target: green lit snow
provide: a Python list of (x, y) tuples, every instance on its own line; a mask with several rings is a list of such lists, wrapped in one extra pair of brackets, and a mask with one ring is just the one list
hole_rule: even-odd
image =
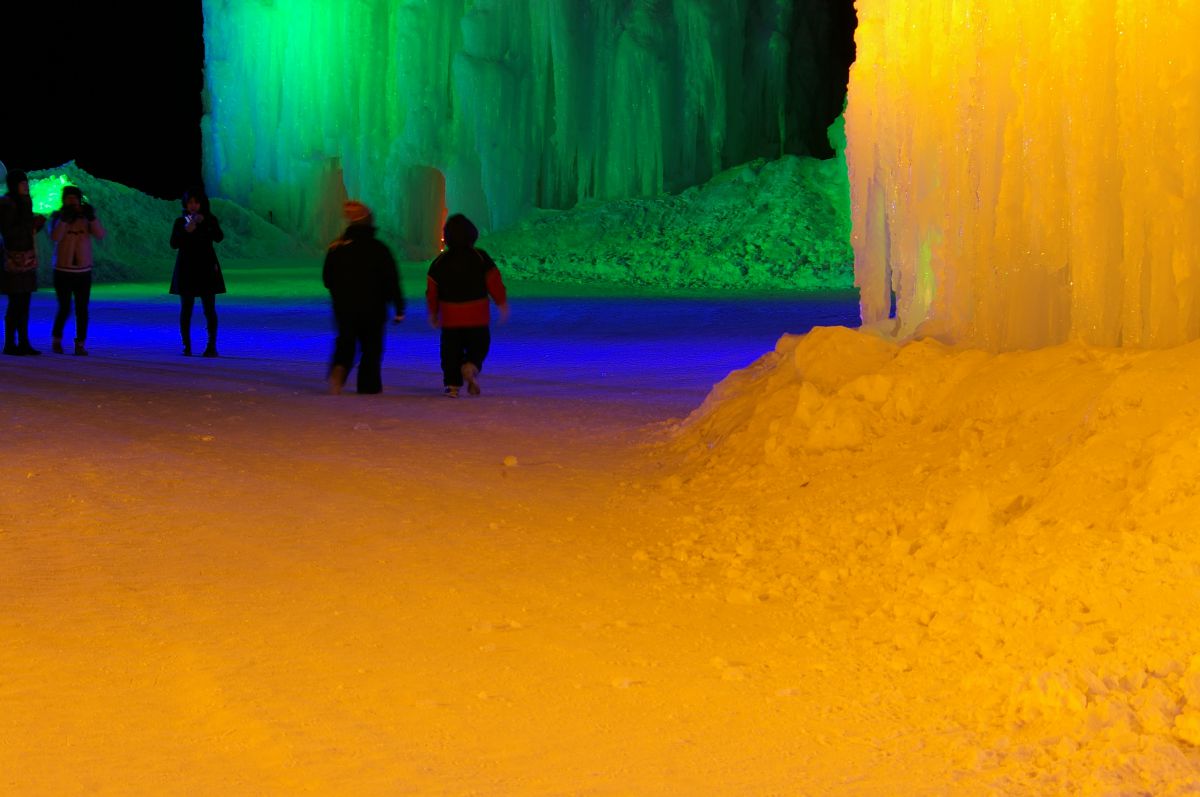
[[(61, 206), (63, 188), (70, 185), (75, 185), (66, 173), (52, 174), (30, 180), (29, 185), (34, 212), (48, 216)], [(84, 202), (90, 201), (85, 193)]]
[[(721, 173), (707, 183), (675, 195), (591, 203), (566, 211), (541, 211), (515, 227), (487, 237), (480, 243), (498, 259), (508, 279), (552, 295), (555, 285), (608, 285), (619, 291), (696, 292), (826, 291), (852, 289), (848, 186), (843, 159), (819, 160), (789, 156), (775, 161), (757, 161)], [(46, 213), (58, 206), (63, 184), (78, 185), (96, 208), (110, 235), (95, 246), (97, 281), (145, 284), (148, 290), (166, 290), (176, 254), (167, 245), (172, 224), (179, 211), (178, 201), (157, 199), (120, 184), (96, 178), (72, 164), (31, 174), (31, 181), (55, 198)], [(227, 237), (217, 250), (227, 272), (239, 271), (239, 278), (230, 282), (231, 295), (283, 298), (320, 295), (320, 250), (308, 247), (252, 212), (224, 199), (212, 200)], [(401, 266), (411, 297), (423, 292), (424, 260)], [(39, 235), (44, 264), (50, 262), (49, 240)], [(400, 258), (404, 247), (385, 237)]]

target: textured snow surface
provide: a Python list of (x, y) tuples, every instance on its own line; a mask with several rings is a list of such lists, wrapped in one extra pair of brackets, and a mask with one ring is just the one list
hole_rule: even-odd
[(900, 346), (865, 332), (831, 328), (781, 339), (774, 352), (724, 381), (678, 430), (669, 448), (690, 462), (664, 485), (677, 491), (684, 530), (647, 552), (648, 572), (705, 602), (795, 606), (796, 626), (815, 651), (809, 666), (843, 690), (901, 721), (888, 745), (919, 745), (941, 757), (965, 794), (988, 785), (1000, 794), (1184, 794), (1200, 789), (1200, 637), (1194, 619), (1200, 607), (1200, 549), (1195, 534), (1200, 498), (1200, 415), (1194, 398), (1200, 343), (1159, 352), (1101, 349), (1076, 344), (998, 356), (924, 340)]
[[(250, 301), (252, 272), (230, 272), (219, 360), (175, 357), (173, 304), (123, 287), (98, 290), (91, 357), (0, 358), (5, 457), (0, 462), (0, 791), (13, 794), (299, 793), (385, 795), (554, 794), (1179, 795), (1200, 787), (1197, 599), (1200, 424), (1193, 399), (1200, 344), (1150, 353), (1067, 346), (998, 356), (924, 341), (902, 345), (835, 327), (791, 337), (701, 398), (714, 378), (766, 348), (775, 328), (800, 328), (781, 305), (522, 297), (514, 288), (514, 321), (498, 329), (480, 400), (440, 398), (432, 337), (419, 318), (391, 333), (383, 397), (325, 396), (318, 391), (330, 332), (320, 293)], [(35, 329), (48, 323), (48, 301), (36, 295)]]
[(845, 159), (784, 158), (769, 162), (758, 161), (726, 171), (705, 184), (673, 196), (594, 203), (566, 211), (545, 212), (485, 239), (482, 244), (514, 275), (557, 282), (573, 281), (688, 288), (818, 290), (851, 289), (853, 280), (849, 201)]

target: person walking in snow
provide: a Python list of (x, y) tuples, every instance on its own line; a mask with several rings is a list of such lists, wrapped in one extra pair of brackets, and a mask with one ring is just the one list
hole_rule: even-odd
[(29, 319), (32, 293), (37, 290), (37, 271), (38, 261), (35, 242), (36, 233), (43, 227), (45, 220), (43, 216), (34, 213), (27, 175), (21, 171), (11, 171), (6, 174), (7, 194), (0, 198), (0, 235), (3, 239), (3, 263), (0, 272), (0, 291), (8, 296), (4, 322), (5, 330), (3, 353), (7, 355), (39, 355), (40, 351), (32, 347), (29, 338)]
[(481, 391), (478, 378), (490, 348), (490, 315), (489, 296), (499, 308), (502, 321), (509, 315), (506, 290), (498, 266), (485, 251), (474, 246), (478, 238), (478, 229), (465, 215), (455, 214), (448, 218), (442, 230), (447, 249), (433, 261), (428, 271), (426, 296), (430, 325), (441, 330), (440, 355), (445, 397), (457, 398), (465, 380), (470, 395), (479, 395)]
[(357, 393), (376, 394), (382, 391), (381, 368), (389, 303), (394, 306), (393, 324), (403, 322), (405, 315), (405, 300), (395, 259), (387, 246), (377, 238), (371, 210), (361, 202), (352, 200), (344, 203), (343, 212), (347, 225), (343, 233), (328, 248), (323, 267), (323, 282), (331, 297), (336, 330), (334, 349), (328, 373), (330, 393), (340, 394), (355, 363), (356, 350), (360, 355), (357, 377)]
[(54, 287), (57, 300), (57, 310), (52, 329), (52, 351), (63, 355), (62, 335), (74, 301), (76, 329), (73, 352), (77, 356), (87, 355), (85, 344), (87, 337), (93, 262), (92, 251), (92, 238), (103, 239), (107, 234), (92, 205), (84, 202), (82, 192), (77, 186), (65, 186), (62, 191), (62, 206), (50, 216), (48, 233), (54, 243), (53, 270)]
[(181, 302), (179, 323), (184, 356), (192, 356), (191, 321), (196, 297), (201, 299), (207, 327), (207, 344), (203, 352), (203, 357), (218, 357), (216, 345), (218, 326), (215, 296), (227, 292), (214, 244), (223, 241), (224, 235), (218, 220), (211, 211), (208, 197), (201, 188), (192, 188), (185, 193), (182, 200), (183, 214), (174, 222), (169, 245), (178, 251), (169, 293), (179, 296)]

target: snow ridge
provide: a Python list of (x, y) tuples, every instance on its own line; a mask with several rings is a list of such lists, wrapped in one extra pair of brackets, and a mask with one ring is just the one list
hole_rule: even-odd
[(921, 340), (900, 345), (868, 332), (822, 327), (805, 336), (783, 336), (774, 351), (722, 382), (666, 443), (681, 464), (662, 484), (679, 506), (684, 531), (641, 558), (662, 579), (705, 599), (756, 606), (792, 605), (809, 631), (818, 672), (858, 661), (858, 674), (843, 673), (840, 685), (865, 701), (870, 694), (904, 694), (902, 724), (925, 729), (927, 744), (942, 745), (959, 778), (1009, 794), (1179, 794), (1200, 787), (1200, 637), (1195, 625), (1200, 552), (1193, 530), (1200, 500), (1200, 415), (1193, 402), (1200, 345), (1155, 352), (1101, 349), (1075, 343), (1042, 350), (997, 355)]

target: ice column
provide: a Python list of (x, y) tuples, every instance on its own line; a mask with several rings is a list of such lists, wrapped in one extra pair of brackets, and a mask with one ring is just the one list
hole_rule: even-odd
[(1200, 1), (1179, 0), (858, 0), (857, 63), (852, 67), (847, 125), (856, 266), (864, 323), (886, 322), (894, 298), (897, 332), (937, 334), (993, 349), (1034, 348), (1075, 337), (1100, 345), (1170, 346), (1200, 337), (1200, 53), (1193, 40), (1200, 27)]
[(338, 228), (337, 208), (348, 193), (373, 205), (379, 225), (423, 255), (434, 242), (445, 206), (469, 213), (485, 230), (508, 226), (533, 208), (568, 208), (583, 200), (621, 198), (683, 188), (702, 182), (721, 169), (759, 157), (777, 157), (800, 139), (795, 76), (787, 75), (796, 20), (792, 0), (357, 0), (353, 3), (318, 0), (205, 0), (207, 110), (204, 122), (205, 172), (212, 192), (238, 201), (315, 240), (327, 240)]

